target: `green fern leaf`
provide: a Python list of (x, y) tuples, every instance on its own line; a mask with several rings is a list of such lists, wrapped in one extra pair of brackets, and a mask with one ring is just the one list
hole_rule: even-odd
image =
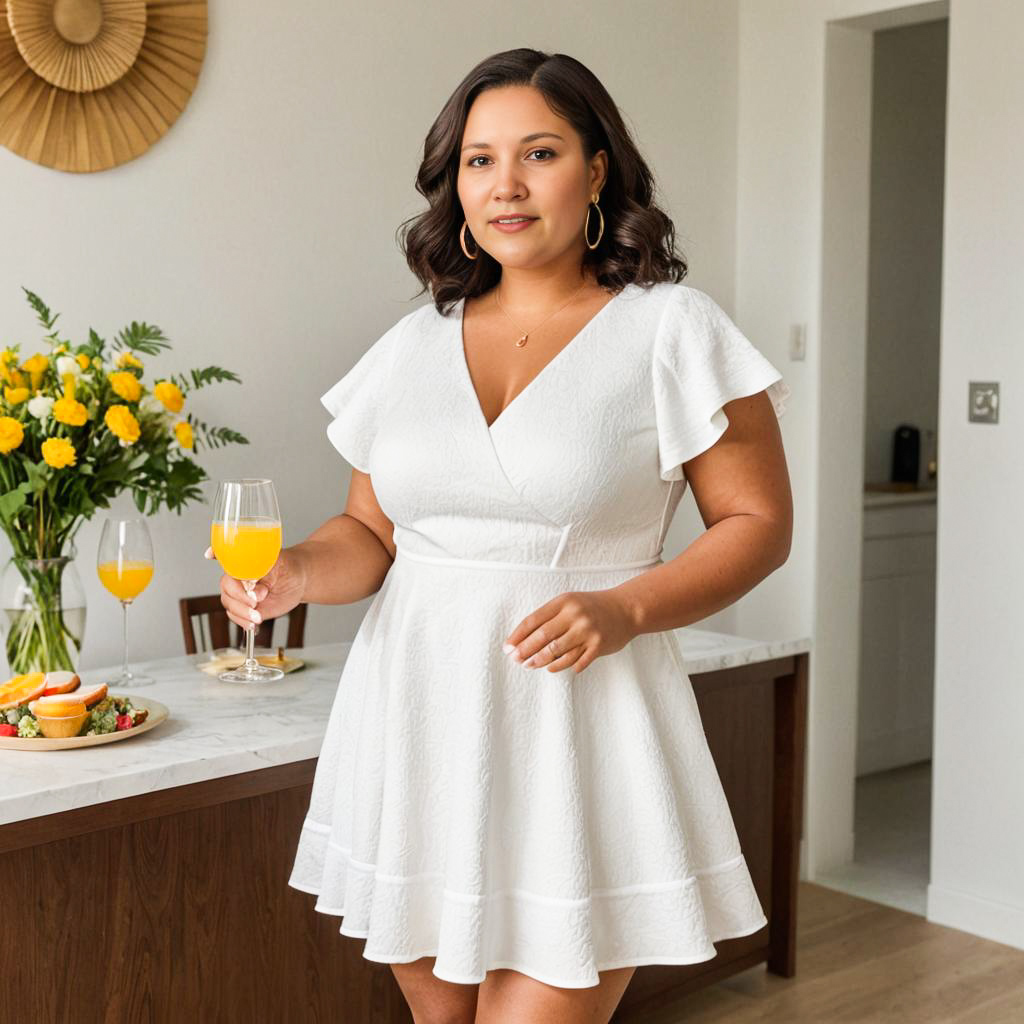
[(149, 355), (157, 355), (161, 349), (169, 349), (171, 345), (158, 326), (132, 321), (130, 327), (122, 329), (113, 343), (114, 350), (121, 350), (125, 348)]
[(249, 440), (239, 433), (227, 427), (211, 427), (203, 421), (197, 418), (190, 412), (185, 418), (193, 428), (194, 434), (199, 436), (194, 439), (197, 444), (200, 438), (207, 448), (218, 448), (228, 443), (249, 444)]
[(22, 290), (26, 293), (27, 298), (30, 304), (36, 312), (40, 323), (48, 330), (51, 330), (53, 326), (60, 314), (51, 314), (50, 310), (39, 296), (22, 286)]
[(191, 388), (198, 389), (209, 384), (229, 381), (241, 383), (241, 378), (231, 371), (215, 366), (210, 366), (203, 368), (190, 370)]

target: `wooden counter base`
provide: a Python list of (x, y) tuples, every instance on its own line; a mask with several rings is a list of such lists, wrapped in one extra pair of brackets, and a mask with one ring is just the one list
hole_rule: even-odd
[[(0, 826), (0, 877), (4, 895), (0, 942), (0, 1000), (7, 1020), (79, 1024), (163, 1022), (408, 1022), (412, 1019), (389, 966), (362, 957), (364, 941), (339, 935), (340, 919), (313, 911), (314, 898), (286, 885), (317, 762), (306, 760)], [(769, 926), (750, 936), (718, 943), (715, 959), (691, 966), (639, 966), (614, 1019), (637, 1020), (681, 994), (767, 960), (769, 969), (788, 976), (795, 970), (796, 881), (802, 802), (808, 654), (691, 676), (705, 730)]]

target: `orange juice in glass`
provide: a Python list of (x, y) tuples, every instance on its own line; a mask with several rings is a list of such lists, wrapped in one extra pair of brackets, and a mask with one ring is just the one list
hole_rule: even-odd
[[(221, 482), (217, 493), (211, 530), (211, 545), (214, 555), (225, 573), (240, 581), (250, 597), (259, 579), (269, 573), (277, 561), (282, 547), (282, 529), (276, 494), (272, 481), (264, 478), (245, 478)], [(261, 665), (254, 656), (255, 624), (246, 625), (246, 660), (242, 666), (219, 674), (218, 679), (233, 682), (261, 682), (282, 678), (283, 672), (279, 669)]]
[(125, 562), (109, 561), (98, 565), (97, 570), (99, 578), (104, 587), (120, 600), (130, 601), (137, 597), (152, 580), (154, 570), (152, 562)]
[(278, 559), (282, 544), (282, 527), (279, 521), (254, 517), (229, 522), (213, 521), (211, 528), (211, 544), (216, 558), (225, 572), (238, 580), (258, 580), (268, 573)]
[(121, 602), (123, 610), (123, 654), (121, 676), (110, 685), (122, 688), (130, 688), (151, 684), (153, 678), (132, 672), (128, 665), (127, 608), (151, 582), (154, 572), (154, 565), (152, 541), (145, 520), (141, 518), (125, 519), (107, 518), (104, 523), (97, 553), (97, 574), (103, 586)]

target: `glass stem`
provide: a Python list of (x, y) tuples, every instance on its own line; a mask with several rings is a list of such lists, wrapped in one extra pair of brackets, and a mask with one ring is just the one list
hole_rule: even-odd
[[(251, 623), (246, 629), (246, 660), (244, 666), (245, 670), (250, 672), (260, 666), (254, 656), (254, 643), (256, 627), (255, 623)], [(251, 597), (255, 589), (256, 580), (251, 581), (247, 580), (242, 584)]]
[(128, 636), (127, 621), (128, 605), (130, 602), (122, 599), (121, 603), (123, 610), (123, 655), (122, 678), (128, 678), (130, 675), (128, 664)]

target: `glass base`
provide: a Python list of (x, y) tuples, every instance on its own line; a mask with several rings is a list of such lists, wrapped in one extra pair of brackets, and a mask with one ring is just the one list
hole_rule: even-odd
[(244, 665), (218, 674), (218, 679), (228, 682), (257, 683), (272, 681), (282, 678), (284, 674), (280, 669), (259, 665), (253, 668), (247, 669)]
[(156, 681), (153, 677), (129, 671), (128, 673), (123, 673), (113, 680), (108, 682), (108, 690), (119, 689), (129, 689), (151, 685)]

